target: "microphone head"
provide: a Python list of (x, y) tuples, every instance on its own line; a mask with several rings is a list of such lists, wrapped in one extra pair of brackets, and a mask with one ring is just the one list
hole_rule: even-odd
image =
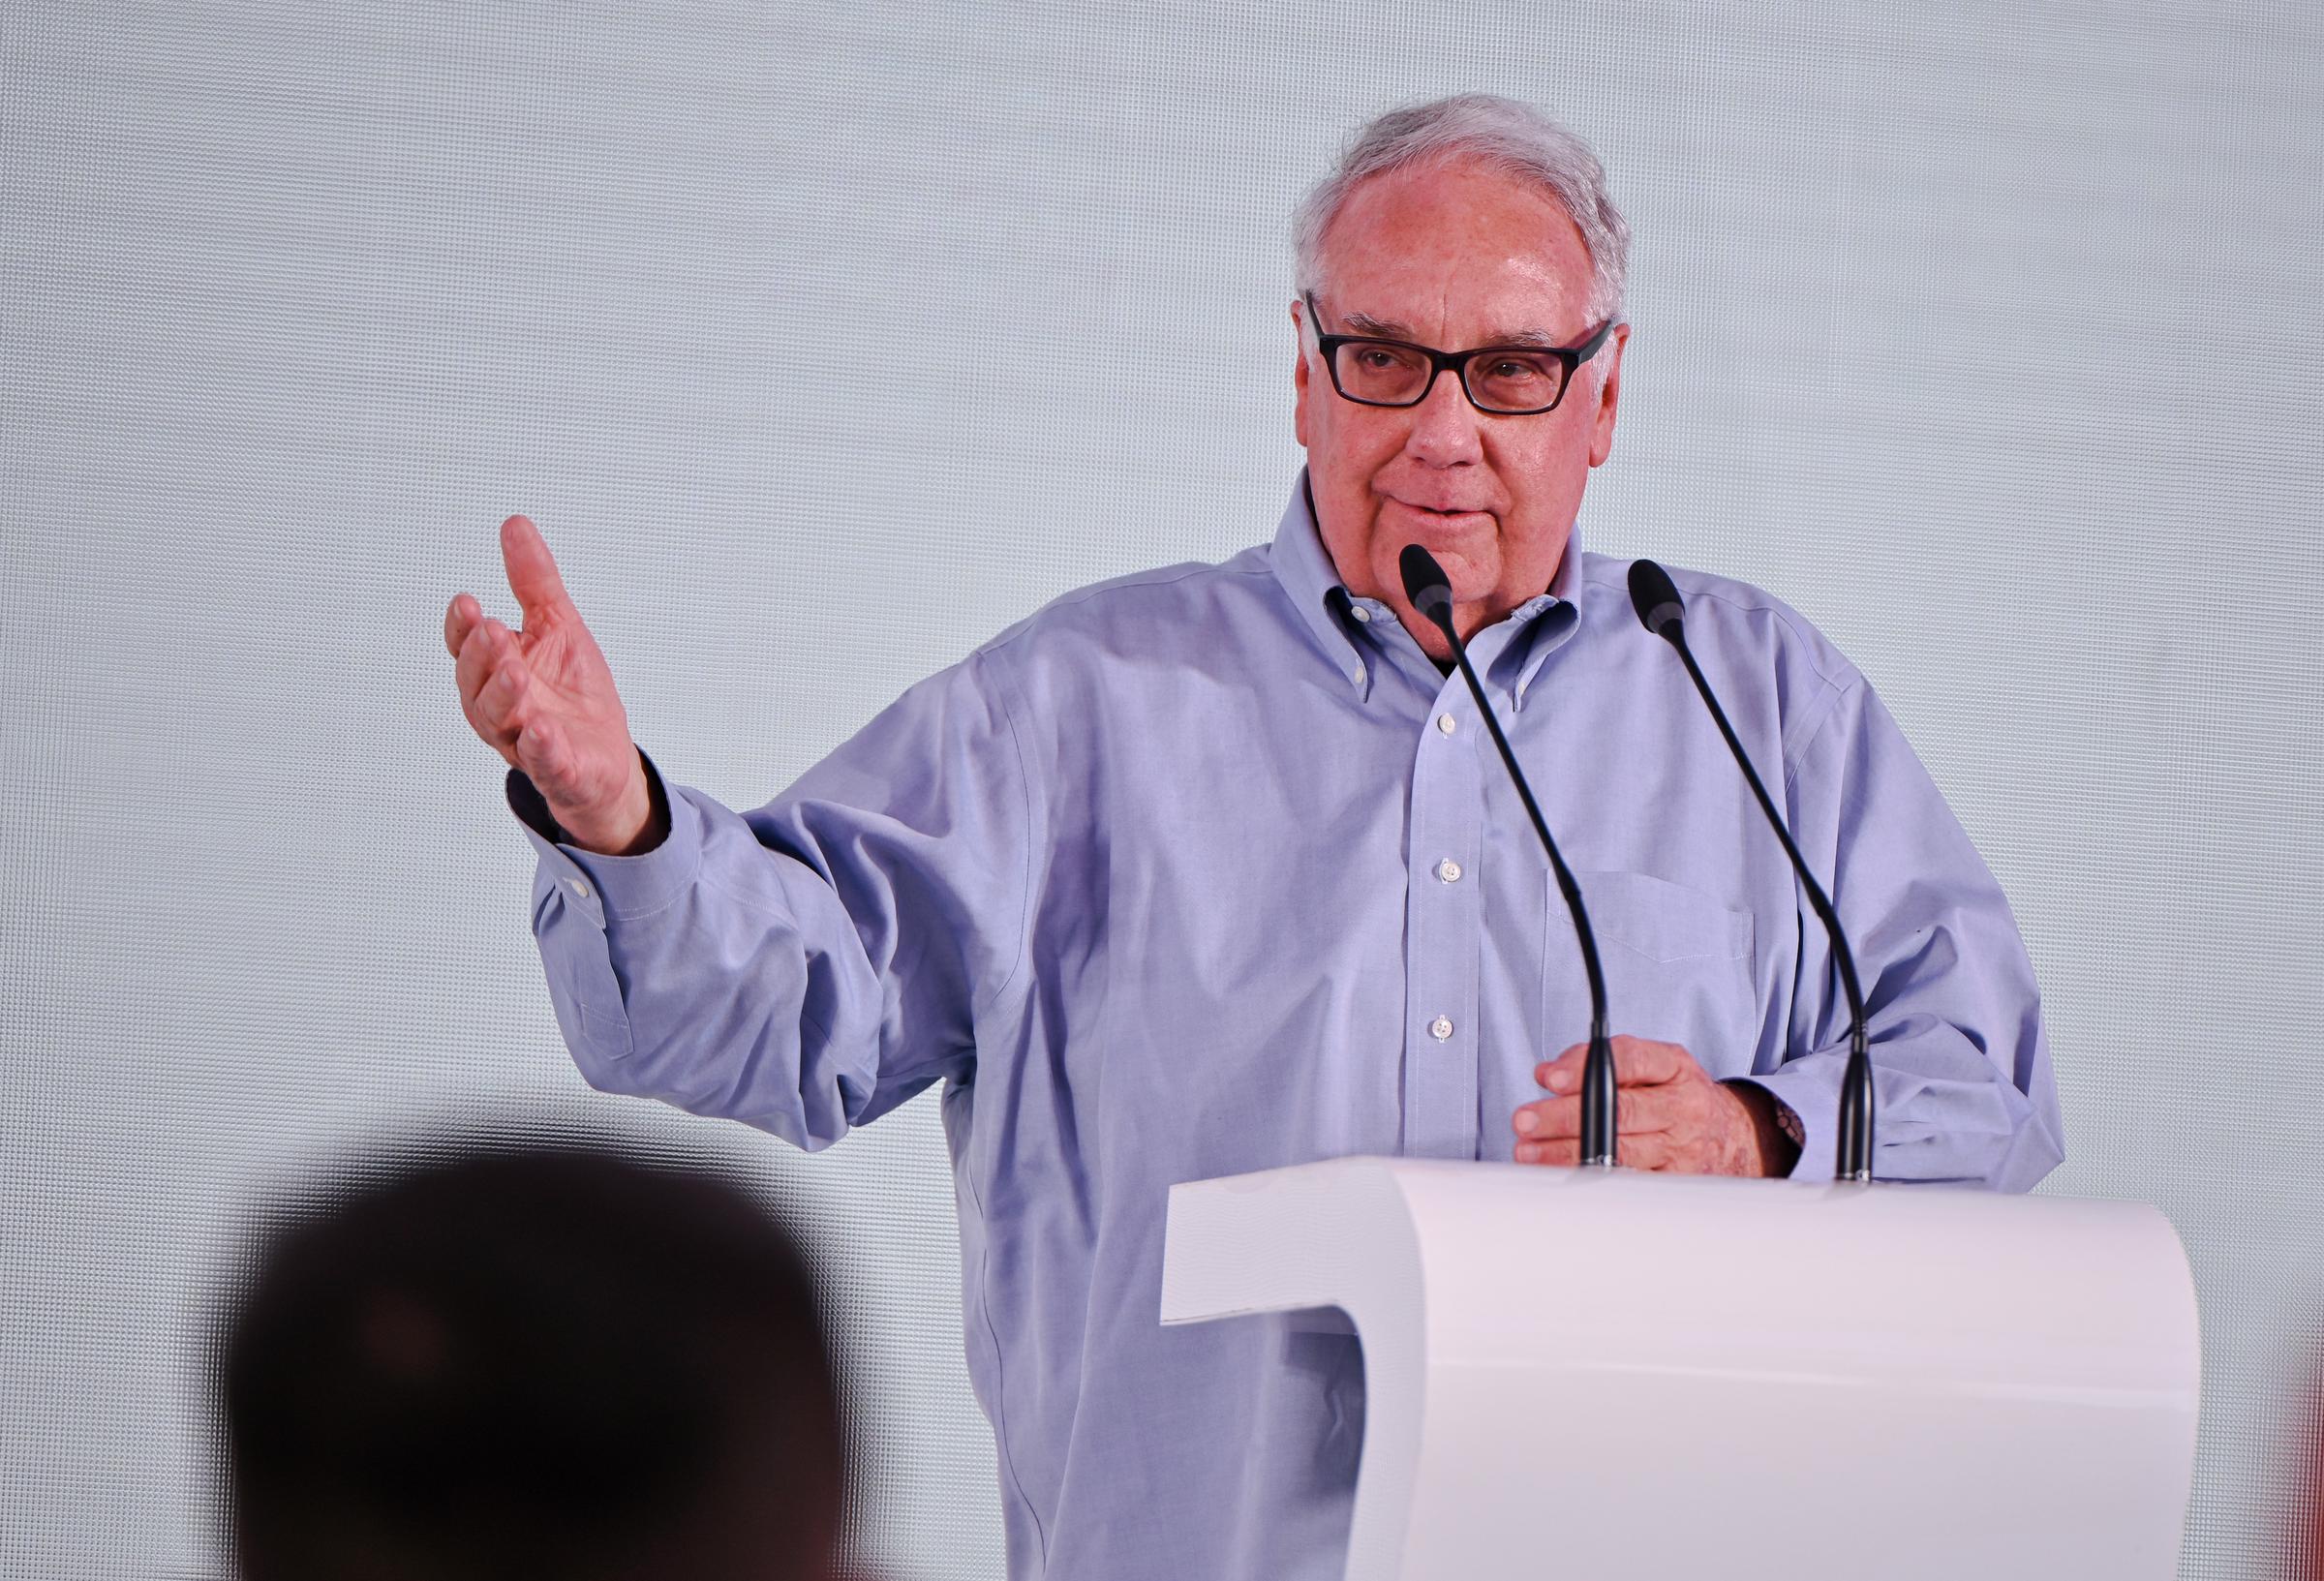
[(1399, 566), (1407, 597), (1418, 612), (1441, 626), (1450, 625), (1452, 616), (1452, 601), (1448, 577), (1428, 551), (1417, 544), (1407, 544), (1400, 553)]
[(1676, 643), (1682, 638), (1683, 599), (1667, 572), (1654, 561), (1641, 559), (1633, 562), (1629, 574), (1629, 585), (1634, 606), (1639, 620), (1648, 631)]

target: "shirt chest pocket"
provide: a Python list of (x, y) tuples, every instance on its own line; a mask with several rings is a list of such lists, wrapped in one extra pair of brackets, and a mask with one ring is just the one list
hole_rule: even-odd
[[(1595, 932), (1606, 983), (1608, 1032), (1683, 1045), (1715, 1078), (1748, 1074), (1758, 1040), (1754, 918), (1697, 891), (1636, 871), (1593, 871), (1575, 875)], [(1546, 881), (1542, 1024), (1558, 1049), (1587, 1037), (1588, 1013), (1586, 977), (1572, 924), (1552, 875)]]

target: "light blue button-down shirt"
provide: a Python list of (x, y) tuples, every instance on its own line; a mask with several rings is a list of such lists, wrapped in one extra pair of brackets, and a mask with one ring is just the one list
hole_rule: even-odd
[[(1532, 1066), (1586, 1035), (1587, 990), (1573, 932), (1541, 851), (1460, 678), (1443, 676), (1385, 604), (1348, 596), (1318, 538), (1301, 484), (1270, 546), (1111, 582), (1063, 597), (907, 693), (766, 807), (745, 814), (673, 784), (669, 837), (649, 855), (615, 860), (566, 847), (517, 782), (541, 858), (533, 919), (562, 1031), (587, 1079), (821, 1146), (940, 1080), (960, 1213), (968, 1369), (996, 1433), (1012, 1576), (1101, 1581), (1276, 1581), (1339, 1575), (1361, 1430), (1361, 1370), (1354, 1340), (1260, 1317), (1166, 1330), (1157, 1322), (1167, 1189), (1174, 1183), (1356, 1153), (1510, 1162), (1514, 1109), (1539, 1096)], [(1683, 1043), (1715, 1077), (1757, 1079), (1797, 1113), (1807, 1134), (1799, 1176), (1827, 1176), (1847, 1026), (1822, 932), (1674, 654), (1634, 619), (1622, 564), (1574, 545), (1550, 589), (1473, 639), (1472, 656), (1589, 904), (1605, 961), (1612, 1030)], [(2034, 975), (2003, 894), (1862, 676), (1796, 613), (1746, 585), (1680, 571), (1692, 642), (1852, 935), (1870, 1010), (1882, 1178), (2031, 1187), (2063, 1156)]]

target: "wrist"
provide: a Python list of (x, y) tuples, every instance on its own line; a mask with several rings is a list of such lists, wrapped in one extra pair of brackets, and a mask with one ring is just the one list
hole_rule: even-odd
[(610, 809), (568, 812), (551, 807), (567, 842), (594, 854), (618, 857), (643, 854), (660, 845), (671, 826), (666, 800), (657, 778), (648, 772), (642, 754), (633, 752), (629, 778)]
[(1801, 1149), (1797, 1135), (1783, 1123), (1790, 1113), (1769, 1090), (1751, 1081), (1731, 1080), (1720, 1084), (1735, 1098), (1749, 1120), (1749, 1172), (1771, 1177), (1789, 1176), (1797, 1164)]

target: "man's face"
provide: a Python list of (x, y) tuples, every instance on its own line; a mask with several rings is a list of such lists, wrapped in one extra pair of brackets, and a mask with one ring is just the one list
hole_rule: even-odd
[[(1452, 376), (1443, 373), (1421, 405), (1402, 409), (1367, 407), (1338, 397), (1310, 333), (1301, 333), (1296, 380), (1298, 440), (1307, 450), (1314, 507), (1322, 539), (1350, 593), (1387, 601), (1432, 657), (1451, 657), (1440, 631), (1412, 609), (1402, 590), (1397, 557), (1408, 542), (1428, 548), (1449, 575), (1463, 639), (1547, 588), (1565, 551), (1590, 469), (1610, 453), (1625, 328), (1618, 328), (1591, 360), (1578, 367), (1558, 408), (1544, 414), (1498, 415), (1478, 410)], [(1505, 344), (1576, 345), (1598, 326), (1588, 316), (1591, 260), (1577, 228), (1551, 197), (1473, 162), (1426, 165), (1371, 178), (1354, 191), (1323, 239), (1323, 283), (1315, 294), (1323, 333), (1361, 334), (1457, 350)]]

